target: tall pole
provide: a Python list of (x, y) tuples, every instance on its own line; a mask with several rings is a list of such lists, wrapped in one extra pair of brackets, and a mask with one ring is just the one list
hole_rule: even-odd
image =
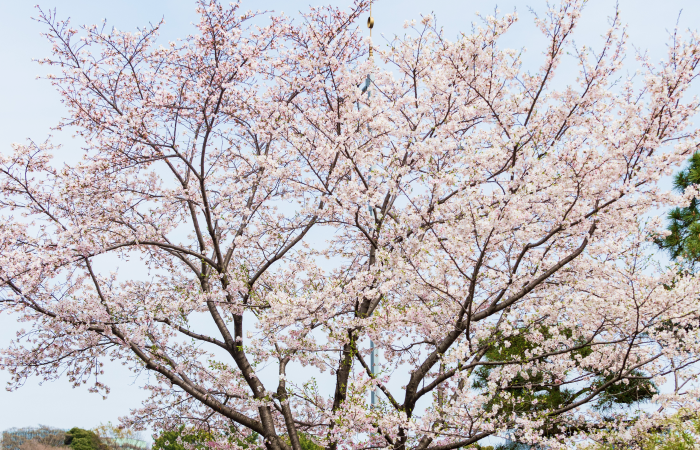
[[(370, 35), (369, 52), (369, 59), (373, 60), (372, 34), (372, 30), (374, 25), (374, 20), (372, 16), (372, 1), (370, 0), (370, 14), (367, 23)], [(376, 376), (375, 365), (375, 347), (374, 342), (370, 339), (370, 371), (373, 378)], [(372, 80), (370, 75), (368, 74), (363, 91), (367, 93), (368, 99), (370, 96), (370, 85)], [(377, 400), (376, 389), (371, 389), (371, 406), (373, 409), (376, 405)], [(370, 214), (372, 211), (370, 206), (370, 208)]]

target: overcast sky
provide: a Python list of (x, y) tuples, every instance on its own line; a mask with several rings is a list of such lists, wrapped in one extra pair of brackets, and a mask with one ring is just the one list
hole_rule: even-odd
[[(31, 0), (0, 0), (0, 152), (7, 153), (12, 142), (23, 142), (28, 138), (42, 142), (50, 133), (55, 136), (55, 142), (65, 145), (59, 158), (69, 159), (78, 153), (79, 143), (72, 140), (69, 133), (52, 133), (50, 129), (63, 113), (59, 96), (46, 81), (34, 79), (41, 73), (40, 67), (31, 60), (48, 56), (50, 47), (40, 33), (44, 30), (30, 18), (38, 14)], [(65, 428), (76, 426), (90, 428), (127, 414), (130, 408), (138, 405), (145, 393), (139, 388), (141, 380), (131, 378), (130, 373), (114, 363), (105, 377), (113, 391), (107, 400), (81, 389), (72, 389), (66, 381), (59, 381), (40, 384), (39, 380), (30, 380), (19, 391), (11, 392), (0, 389), (0, 431), (10, 427), (35, 426), (39, 424)], [(455, 37), (459, 31), (468, 31), (475, 12), (490, 13), (498, 6), (502, 13), (518, 10), (521, 20), (502, 42), (504, 46), (529, 48), (524, 58), (527, 66), (536, 68), (541, 59), (539, 35), (533, 27), (529, 7), (541, 11), (545, 5), (545, 0), (496, 1), (491, 0), (380, 0), (374, 6), (375, 36), (382, 34), (388, 37), (405, 32), (401, 26), (405, 20), (419, 19), (421, 14), (434, 13), (439, 24), (444, 25), (447, 37)], [(107, 18), (109, 24), (121, 30), (131, 30), (141, 25), (166, 19), (160, 35), (163, 41), (184, 37), (192, 30), (191, 23), (196, 20), (193, 0), (38, 0), (43, 9), (56, 9), (60, 18), (71, 17), (73, 25), (98, 23)], [(655, 62), (663, 57), (668, 34), (678, 22), (681, 29), (698, 28), (697, 21), (700, 16), (700, 0), (619, 0), (622, 19), (629, 27), (630, 43), (640, 49), (647, 49)], [(600, 42), (600, 36), (607, 27), (607, 18), (614, 12), (615, 0), (589, 0), (575, 40), (579, 44), (594, 44)], [(243, 2), (244, 9), (283, 11), (291, 15), (308, 7), (323, 4), (322, 0), (260, 0)], [(19, 328), (12, 318), (3, 314), (0, 318), (0, 348), (6, 346)], [(5, 372), (0, 371), (0, 384), (5, 384), (9, 378)], [(334, 0), (333, 4), (342, 5), (347, 2)], [(381, 37), (375, 37), (375, 42), (381, 46)]]

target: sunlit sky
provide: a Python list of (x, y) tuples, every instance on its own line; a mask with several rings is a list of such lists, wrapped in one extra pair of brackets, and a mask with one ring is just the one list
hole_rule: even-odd
[[(44, 29), (30, 18), (37, 15), (33, 0), (0, 0), (0, 152), (8, 153), (12, 142), (43, 141), (52, 133), (56, 142), (64, 145), (57, 159), (71, 161), (79, 152), (79, 142), (71, 138), (70, 132), (51, 132), (52, 128), (64, 112), (59, 97), (47, 81), (35, 79), (44, 69), (31, 60), (49, 56), (50, 46), (40, 34)], [(101, 396), (87, 393), (87, 389), (73, 389), (66, 380), (42, 383), (32, 378), (19, 390), (12, 392), (0, 390), (0, 430), (41, 424), (64, 428), (76, 426), (91, 428), (108, 421), (115, 422), (139, 404), (145, 393), (140, 387), (144, 380), (132, 378), (131, 374), (118, 364), (109, 364), (104, 379), (112, 388), (112, 394), (104, 401)], [(545, 6), (545, 0), (513, 1), (473, 0), (378, 0), (373, 8), (375, 41), (378, 46), (383, 43), (382, 34), (386, 37), (405, 33), (402, 25), (406, 20), (420, 19), (421, 14), (435, 13), (438, 24), (445, 27), (447, 37), (456, 37), (459, 31), (469, 31), (476, 11), (488, 15), (497, 7), (504, 13), (517, 9), (521, 20), (502, 41), (501, 46), (529, 48), (524, 58), (527, 67), (536, 68), (541, 60), (541, 37), (532, 25), (530, 7), (541, 12)], [(185, 36), (192, 31), (191, 23), (197, 20), (193, 0), (37, 0), (43, 9), (56, 9), (60, 18), (70, 17), (74, 25), (98, 23), (107, 18), (109, 25), (122, 30), (131, 30), (141, 25), (165, 19), (161, 34), (163, 42)], [(623, 23), (627, 23), (630, 40), (630, 70), (634, 70), (632, 47), (648, 50), (653, 62), (664, 56), (668, 34), (678, 23), (680, 29), (697, 29), (700, 16), (700, 0), (619, 0)], [(600, 36), (607, 27), (607, 19), (614, 11), (616, 0), (589, 0), (575, 39), (578, 45), (600, 44)], [(243, 2), (243, 8), (286, 12), (292, 16), (298, 11), (323, 4), (323, 0), (259, 0)], [(7, 346), (19, 327), (11, 316), (0, 315), (0, 348)], [(0, 383), (4, 385), (9, 379), (7, 373), (0, 371)], [(342, 6), (350, 2), (333, 0), (334, 4)]]

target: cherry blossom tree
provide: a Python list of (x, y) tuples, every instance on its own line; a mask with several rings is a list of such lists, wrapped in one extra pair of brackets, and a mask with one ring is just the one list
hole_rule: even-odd
[[(689, 93), (700, 63), (699, 35), (671, 34), (666, 60), (656, 64), (639, 55), (640, 73), (631, 78), (623, 67), (627, 36), (617, 13), (599, 48), (577, 47), (571, 41), (585, 1), (565, 0), (534, 19), (547, 41), (535, 73), (523, 69), (522, 52), (498, 46), (518, 16), (482, 17), (471, 32), (449, 41), (430, 17), (407, 25), (406, 35), (374, 47), (374, 60), (359, 25), (369, 3), (358, 0), (348, 9), (314, 8), (297, 18), (240, 11), (239, 6), (199, 0), (197, 34), (166, 45), (157, 44), (158, 25), (127, 33), (93, 25), (76, 30), (51, 11), (40, 13), (54, 52), (44, 62), (57, 71), (50, 77), (69, 112), (58, 126), (73, 130), (84, 142), (81, 160), (74, 164), (53, 163), (51, 142), (18, 145), (0, 158), (0, 311), (28, 324), (3, 351), (0, 363), (18, 388), (30, 375), (49, 380), (61, 377), (107, 395), (101, 376), (105, 361), (117, 360), (146, 377), (150, 398), (125, 421), (131, 425), (173, 430), (186, 423), (222, 436), (212, 446), (240, 448), (256, 433), (259, 445), (274, 450), (374, 448), (446, 450), (467, 446), (489, 436), (516, 436), (518, 441), (565, 448), (599, 439), (632, 440), (681, 411), (698, 411), (699, 287), (695, 277), (678, 278), (653, 260), (653, 236), (664, 228), (652, 213), (670, 203), (690, 202), (693, 188), (679, 196), (659, 189), (657, 182), (698, 149), (699, 132), (691, 123), (700, 104)], [(641, 384), (662, 388), (644, 408), (600, 409), (602, 395)], [(579, 68), (570, 80), (554, 76), (564, 63)], [(538, 396), (557, 387), (559, 398), (536, 407)], [(370, 368), (369, 340), (382, 356), (374, 371)], [(115, 265), (140, 267), (136, 277), (114, 270)], [(377, 391), (378, 404), (369, 406), (369, 392)], [(516, 341), (523, 352), (504, 351)], [(370, 97), (359, 88), (367, 81)]]

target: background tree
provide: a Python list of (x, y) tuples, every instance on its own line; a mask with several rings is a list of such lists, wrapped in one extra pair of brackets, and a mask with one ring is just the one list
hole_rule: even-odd
[(155, 440), (152, 450), (172, 450), (201, 449), (206, 449), (213, 442), (224, 442), (234, 445), (238, 448), (247, 449), (255, 449), (264, 447), (261, 443), (259, 437), (256, 433), (251, 434), (242, 440), (234, 428), (219, 435), (214, 433), (199, 429), (188, 429), (182, 425), (175, 429), (162, 432)]
[(101, 441), (113, 450), (134, 450), (145, 449), (149, 447), (146, 441), (143, 440), (140, 432), (134, 430), (123, 426), (115, 426), (110, 422), (98, 426), (91, 430), (99, 437)]
[(65, 437), (64, 444), (68, 446), (73, 450), (109, 450), (109, 447), (101, 441), (100, 437), (94, 431), (74, 427), (67, 432)]
[(203, 430), (186, 430), (184, 425), (176, 429), (162, 432), (155, 440), (152, 449), (155, 450), (185, 450), (187, 444), (187, 448), (205, 449), (208, 442), (214, 441), (215, 437), (210, 433)]
[[(59, 127), (71, 127), (84, 141), (82, 161), (71, 165), (51, 164), (51, 143), (19, 145), (0, 159), (0, 308), (30, 325), (1, 355), (16, 388), (30, 375), (51, 379), (61, 376), (107, 394), (100, 377), (104, 359), (121, 360), (137, 373), (148, 372), (150, 396), (126, 424), (173, 431), (184, 423), (212, 433), (225, 446), (257, 435), (268, 450), (377, 448), (447, 450), (469, 446), (489, 436), (513, 433), (523, 442), (563, 449), (628, 425), (625, 414), (604, 414), (592, 407), (627, 392), (622, 386), (659, 386), (672, 378), (675, 387), (651, 400), (669, 407), (638, 419), (639, 433), (659, 425), (678, 409), (697, 410), (699, 338), (690, 324), (699, 320), (698, 280), (660, 269), (649, 256), (649, 233), (660, 231), (661, 221), (641, 225), (639, 219), (668, 201), (656, 184), (698, 148), (698, 131), (691, 126), (699, 103), (686, 95), (698, 75), (700, 51), (697, 34), (672, 35), (666, 60), (656, 66), (641, 57), (641, 79), (620, 81), (627, 38), (616, 14), (599, 49), (575, 48), (571, 41), (585, 2), (565, 1), (534, 20), (547, 42), (540, 68), (534, 73), (522, 69), (522, 52), (498, 47), (517, 16), (483, 17), (473, 31), (450, 42), (428, 16), (375, 53), (377, 64), (367, 60), (367, 44), (355, 25), (368, 5), (358, 0), (347, 12), (333, 7), (312, 9), (299, 20), (241, 12), (238, 7), (199, 0), (197, 34), (166, 45), (156, 44), (158, 24), (131, 33), (91, 26), (77, 30), (51, 12), (41, 14), (54, 55), (43, 62), (57, 69), (51, 77), (69, 112)], [(576, 79), (552, 81), (564, 61), (579, 66)], [(375, 372), (368, 363), (370, 339), (383, 356)], [(511, 357), (503, 349), (520, 341), (526, 343), (523, 356)], [(370, 98), (357, 87), (369, 76), (373, 79)], [(371, 408), (366, 400), (370, 391), (379, 391), (380, 403)], [(547, 392), (542, 407), (532, 407), (540, 390)]]

